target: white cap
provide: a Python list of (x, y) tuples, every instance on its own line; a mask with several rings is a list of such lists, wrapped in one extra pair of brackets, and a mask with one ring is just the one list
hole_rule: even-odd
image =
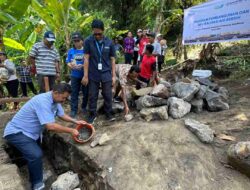
[(162, 34), (161, 34), (160, 33), (155, 36), (158, 37), (162, 36)]

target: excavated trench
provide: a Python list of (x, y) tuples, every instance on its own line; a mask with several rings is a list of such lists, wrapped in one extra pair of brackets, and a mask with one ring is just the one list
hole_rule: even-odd
[[(102, 168), (95, 162), (89, 156), (78, 149), (77, 148), (72, 140), (68, 141), (63, 137), (58, 135), (45, 132), (44, 139), (43, 138), (42, 148), (44, 152), (43, 166), (44, 170), (44, 174), (46, 189), (49, 190), (52, 184), (57, 178), (57, 176), (68, 171), (73, 171), (78, 174), (80, 181), (79, 187), (83, 190), (111, 190), (113, 189), (107, 182), (102, 174), (103, 172)], [(5, 150), (8, 154), (12, 163), (17, 165), (19, 169), (20, 174), (22, 178), (25, 189), (29, 189), (28, 174), (26, 163), (19, 151), (13, 147), (7, 144), (4, 144)]]

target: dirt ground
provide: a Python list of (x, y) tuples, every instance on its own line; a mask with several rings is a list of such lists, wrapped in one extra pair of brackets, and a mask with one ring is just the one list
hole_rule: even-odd
[[(100, 172), (94, 175), (100, 175), (105, 177), (107, 183), (115, 190), (186, 190), (212, 190), (216, 189), (225, 190), (248, 190), (250, 186), (250, 179), (227, 164), (227, 160), (226, 151), (229, 145), (244, 140), (250, 140), (250, 83), (245, 81), (236, 81), (222, 80), (217, 82), (228, 89), (230, 94), (230, 109), (226, 111), (216, 112), (209, 112), (205, 111), (200, 114), (190, 113), (182, 119), (176, 120), (170, 118), (168, 121), (162, 121), (146, 122), (137, 115), (132, 121), (127, 123), (122, 120), (121, 115), (118, 115), (116, 123), (106, 123), (102, 121), (102, 117), (99, 118), (96, 127), (97, 134), (107, 133), (111, 139), (105, 146), (98, 146), (92, 149), (88, 143), (83, 145), (76, 144), (69, 135), (59, 134), (67, 143), (71, 144), (81, 152), (84, 156), (84, 160), (94, 162)], [(188, 130), (184, 127), (184, 119), (192, 118), (204, 123), (209, 124), (212, 129), (214, 129), (217, 135), (222, 133), (236, 137), (236, 142), (225, 141), (215, 137), (214, 143), (210, 145), (206, 145), (202, 143)], [(4, 118), (1, 124), (2, 130), (6, 122), (5, 116), (1, 114)], [(65, 153), (56, 152), (56, 156), (63, 157)], [(84, 118), (80, 114), (79, 118)]]
[[(74, 144), (79, 150), (97, 163), (105, 174), (108, 184), (115, 189), (120, 190), (139, 190), (143, 189), (148, 190), (212, 190), (216, 189), (225, 190), (248, 190), (250, 185), (249, 178), (237, 171), (227, 164), (227, 157), (226, 152), (229, 145), (244, 140), (250, 140), (250, 115), (249, 111), (250, 105), (250, 85), (243, 81), (234, 81), (222, 80), (217, 82), (228, 89), (230, 94), (230, 109), (225, 111), (217, 112), (209, 112), (205, 111), (200, 114), (190, 113), (182, 119), (176, 120), (170, 118), (168, 121), (162, 121), (146, 122), (137, 115), (133, 121), (126, 123), (119, 116), (116, 122), (112, 123), (105, 123), (99, 118), (96, 126), (97, 134), (106, 133), (110, 136), (111, 140), (106, 146), (90, 148), (89, 144), (81, 145), (75, 144), (70, 137), (63, 135), (65, 140)], [(184, 127), (184, 119), (192, 118), (209, 125), (215, 131), (217, 135), (222, 133), (236, 137), (236, 142), (225, 141), (215, 137), (214, 143), (210, 145), (206, 145), (202, 143), (188, 130)]]

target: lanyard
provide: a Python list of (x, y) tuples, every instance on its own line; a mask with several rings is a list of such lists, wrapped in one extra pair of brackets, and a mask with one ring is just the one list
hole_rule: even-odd
[(100, 47), (97, 41), (95, 41), (97, 49), (99, 53), (100, 59), (100, 64), (102, 61), (102, 54), (103, 46), (103, 42), (101, 48)]

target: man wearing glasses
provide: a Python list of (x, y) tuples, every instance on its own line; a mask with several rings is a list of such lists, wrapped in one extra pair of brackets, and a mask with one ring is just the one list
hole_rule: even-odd
[(103, 31), (104, 33), (104, 23), (100, 20), (94, 20), (92, 23), (92, 28), (93, 34), (86, 39), (84, 43), (84, 76), (82, 80), (82, 85), (89, 85), (89, 108), (90, 114), (88, 119), (88, 123), (93, 123), (96, 118), (97, 114), (96, 112), (97, 108), (97, 103), (99, 92), (99, 88), (101, 84), (102, 93), (104, 100), (104, 108), (106, 115), (108, 121), (113, 121), (116, 119), (112, 115), (112, 86), (114, 86), (116, 78), (115, 71), (115, 50), (114, 45), (111, 40), (104, 36)]

